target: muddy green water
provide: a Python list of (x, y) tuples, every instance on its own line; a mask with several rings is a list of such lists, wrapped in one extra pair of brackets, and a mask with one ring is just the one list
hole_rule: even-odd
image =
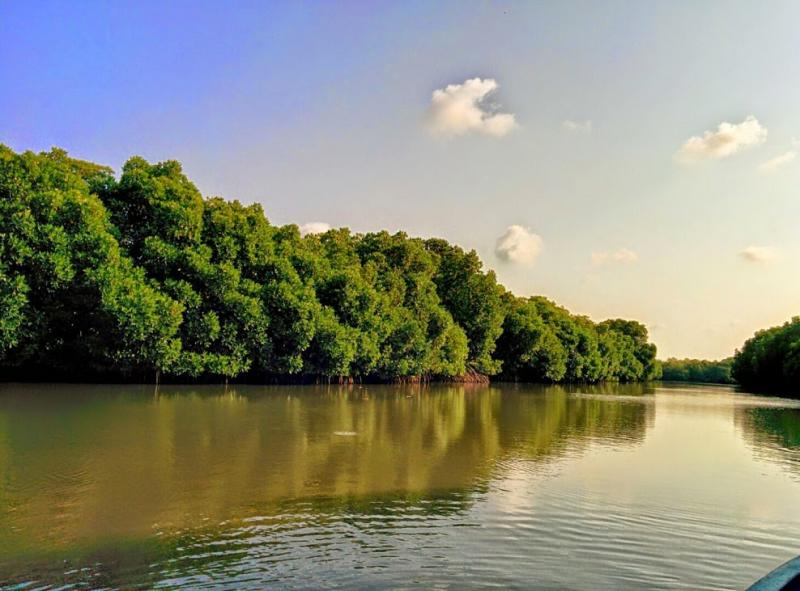
[(20, 588), (82, 588), (464, 589), (485, 587), (531, 589), (741, 589), (779, 563), (800, 553), (800, 401), (752, 396), (725, 387), (669, 386), (554, 387), (499, 385), (488, 387), (171, 387), (46, 385), (0, 385), (0, 582)]

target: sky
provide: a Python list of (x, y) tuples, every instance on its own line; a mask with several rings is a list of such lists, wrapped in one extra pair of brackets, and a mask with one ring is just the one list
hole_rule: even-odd
[(159, 2), (35, 2), (6, 0), (0, 6), (0, 141), (19, 151), (62, 147), (74, 156), (119, 168), (133, 154), (155, 161), (177, 159), (203, 194), (261, 203), (272, 223), (306, 225), (308, 231), (344, 226), (356, 231), (403, 230), (414, 236), (439, 236), (476, 251), (504, 285), (520, 296), (540, 294), (590, 318), (627, 317), (647, 324), (660, 356), (719, 358), (732, 354), (755, 330), (784, 322), (800, 312), (800, 71), (800, 3), (790, 1), (516, 2)]

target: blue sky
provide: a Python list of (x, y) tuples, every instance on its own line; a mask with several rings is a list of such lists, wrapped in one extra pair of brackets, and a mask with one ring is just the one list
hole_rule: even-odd
[[(792, 160), (800, 130), (800, 4), (789, 2), (604, 2), (520, 3), (486, 2), (399, 3), (7, 2), (0, 3), (0, 141), (18, 150), (63, 147), (73, 155), (119, 167), (134, 153), (151, 160), (178, 159), (204, 194), (262, 203), (273, 223), (323, 222), (360, 231), (405, 229), (412, 235), (440, 236), (477, 250), (503, 283), (521, 295), (542, 294), (591, 317), (629, 316), (647, 323), (662, 355), (717, 357), (728, 355), (753, 331), (800, 313), (800, 158)], [(463, 100), (467, 80), (494, 81), (496, 88), (463, 110), (432, 111), (432, 92), (454, 85), (446, 100)], [(492, 135), (478, 125), (454, 128), (475, 116), (513, 115), (513, 125)], [(527, 257), (510, 257), (496, 246), (511, 225), (518, 227)], [(690, 164), (675, 155), (695, 135), (700, 157)], [(731, 140), (732, 154), (716, 148), (718, 138)], [(757, 125), (738, 128), (752, 115)]]

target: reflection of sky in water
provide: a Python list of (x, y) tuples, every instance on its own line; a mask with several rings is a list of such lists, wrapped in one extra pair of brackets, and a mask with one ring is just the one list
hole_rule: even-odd
[(228, 581), (239, 587), (292, 583), (301, 588), (369, 586), (414, 587), (503, 585), (524, 588), (738, 588), (800, 551), (800, 462), (800, 402), (735, 394), (731, 388), (614, 386), (551, 388), (513, 385), (488, 387), (252, 388), (163, 388), (158, 396), (140, 387), (3, 386), (0, 395), (0, 520), (11, 525), (0, 536), (0, 578), (61, 577), (66, 565), (89, 565), (83, 576), (113, 584), (135, 581), (190, 586)]

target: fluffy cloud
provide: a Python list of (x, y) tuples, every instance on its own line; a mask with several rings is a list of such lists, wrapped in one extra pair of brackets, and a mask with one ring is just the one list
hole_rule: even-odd
[(496, 256), (500, 259), (509, 262), (531, 265), (536, 260), (542, 249), (543, 242), (540, 236), (534, 233), (528, 228), (518, 225), (511, 225), (506, 229), (505, 233), (498, 238), (496, 243), (495, 252)]
[(472, 78), (460, 84), (452, 84), (434, 91), (427, 115), (427, 127), (434, 134), (446, 136), (462, 135), (472, 132), (499, 137), (503, 136), (518, 127), (514, 114), (497, 112), (497, 106), (487, 102), (487, 98), (499, 87), (494, 79)]
[(578, 121), (568, 120), (562, 121), (562, 126), (564, 130), (570, 133), (577, 134), (591, 134), (592, 130), (592, 120), (587, 120), (582, 122)]
[(758, 171), (764, 174), (774, 173), (778, 169), (794, 160), (797, 155), (797, 151), (791, 150), (783, 154), (767, 161), (758, 166)]
[(763, 143), (766, 139), (768, 131), (752, 116), (748, 116), (745, 120), (737, 124), (726, 122), (720, 123), (716, 131), (706, 131), (702, 136), (694, 136), (688, 139), (674, 156), (677, 160), (684, 163), (693, 163), (708, 158), (724, 158), (743, 150)]
[(612, 252), (604, 251), (591, 253), (591, 260), (594, 265), (602, 265), (610, 263), (625, 264), (631, 264), (638, 261), (638, 256), (636, 252), (622, 247), (621, 249)]
[(311, 234), (318, 234), (326, 232), (331, 229), (330, 224), (323, 222), (309, 222), (298, 227), (302, 236), (305, 236)]
[(751, 245), (739, 252), (739, 256), (746, 261), (752, 263), (762, 263), (769, 262), (777, 258), (778, 254), (777, 250), (775, 248), (767, 246), (755, 246)]

